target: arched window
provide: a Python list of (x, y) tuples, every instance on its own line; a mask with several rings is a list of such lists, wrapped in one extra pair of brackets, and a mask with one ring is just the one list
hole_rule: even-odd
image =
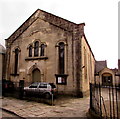
[(39, 42), (37, 40), (34, 44), (34, 56), (37, 57), (39, 53)]
[(15, 49), (15, 58), (14, 62), (15, 61), (14, 69), (14, 73), (16, 76), (18, 69), (18, 59), (19, 49), (17, 49), (19, 48)]
[(29, 48), (29, 57), (32, 57), (32, 45), (30, 45)]
[(44, 56), (45, 49), (45, 45), (43, 44), (41, 44), (41, 49), (40, 56)]
[(65, 50), (64, 46), (65, 46), (63, 42), (60, 42), (59, 45), (59, 74), (64, 74), (64, 63), (65, 65), (64, 60), (64, 50)]

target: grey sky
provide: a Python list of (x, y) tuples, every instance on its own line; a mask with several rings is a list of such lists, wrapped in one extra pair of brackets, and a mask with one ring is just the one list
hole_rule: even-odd
[(86, 26), (85, 27), (85, 34), (93, 52), (95, 56), (96, 60), (107, 60), (108, 62), (108, 67), (111, 68), (117, 67), (118, 51), (118, 1), (116, 0), (0, 0), (0, 43), (4, 45), (4, 39), (8, 38), (30, 15), (34, 13), (37, 8), (38, 10), (38, 8), (56, 15), (69, 20), (70, 21), (77, 23), (81, 23), (85, 22)]

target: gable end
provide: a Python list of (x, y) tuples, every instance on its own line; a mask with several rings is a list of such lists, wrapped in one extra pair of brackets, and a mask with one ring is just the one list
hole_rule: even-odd
[[(10, 43), (14, 42), (27, 28), (34, 22), (39, 18), (56, 26), (70, 32), (74, 32), (74, 29), (76, 29), (76, 27), (79, 28), (80, 33), (83, 34), (84, 34), (84, 28), (85, 24), (84, 23), (80, 24), (76, 24), (74, 23), (59, 17), (52, 14), (39, 9), (37, 10), (23, 23), (8, 39), (6, 39), (7, 43)], [(7, 45), (9, 44), (5, 44)]]

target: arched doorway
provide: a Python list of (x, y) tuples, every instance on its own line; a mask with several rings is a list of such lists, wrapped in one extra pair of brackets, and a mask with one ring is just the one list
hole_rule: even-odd
[(112, 76), (113, 75), (109, 73), (105, 73), (103, 74), (102, 75), (102, 85), (105, 86), (111, 86), (113, 82)]
[(32, 73), (32, 82), (41, 82), (41, 73), (39, 69), (37, 68), (33, 70)]

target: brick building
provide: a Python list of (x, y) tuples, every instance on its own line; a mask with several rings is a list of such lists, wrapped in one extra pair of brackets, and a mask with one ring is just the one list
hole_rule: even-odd
[(84, 29), (85, 23), (77, 24), (69, 21), (54, 15), (38, 9), (6, 40), (6, 57), (7, 61), (6, 66), (6, 79), (15, 82), (17, 88), (20, 80), (24, 80), (26, 86), (33, 82), (46, 82), (55, 83), (57, 87), (59, 93), (76, 95), (82, 97), (89, 92), (89, 82), (94, 81), (94, 73), (95, 59), (90, 47), (85, 36)]

